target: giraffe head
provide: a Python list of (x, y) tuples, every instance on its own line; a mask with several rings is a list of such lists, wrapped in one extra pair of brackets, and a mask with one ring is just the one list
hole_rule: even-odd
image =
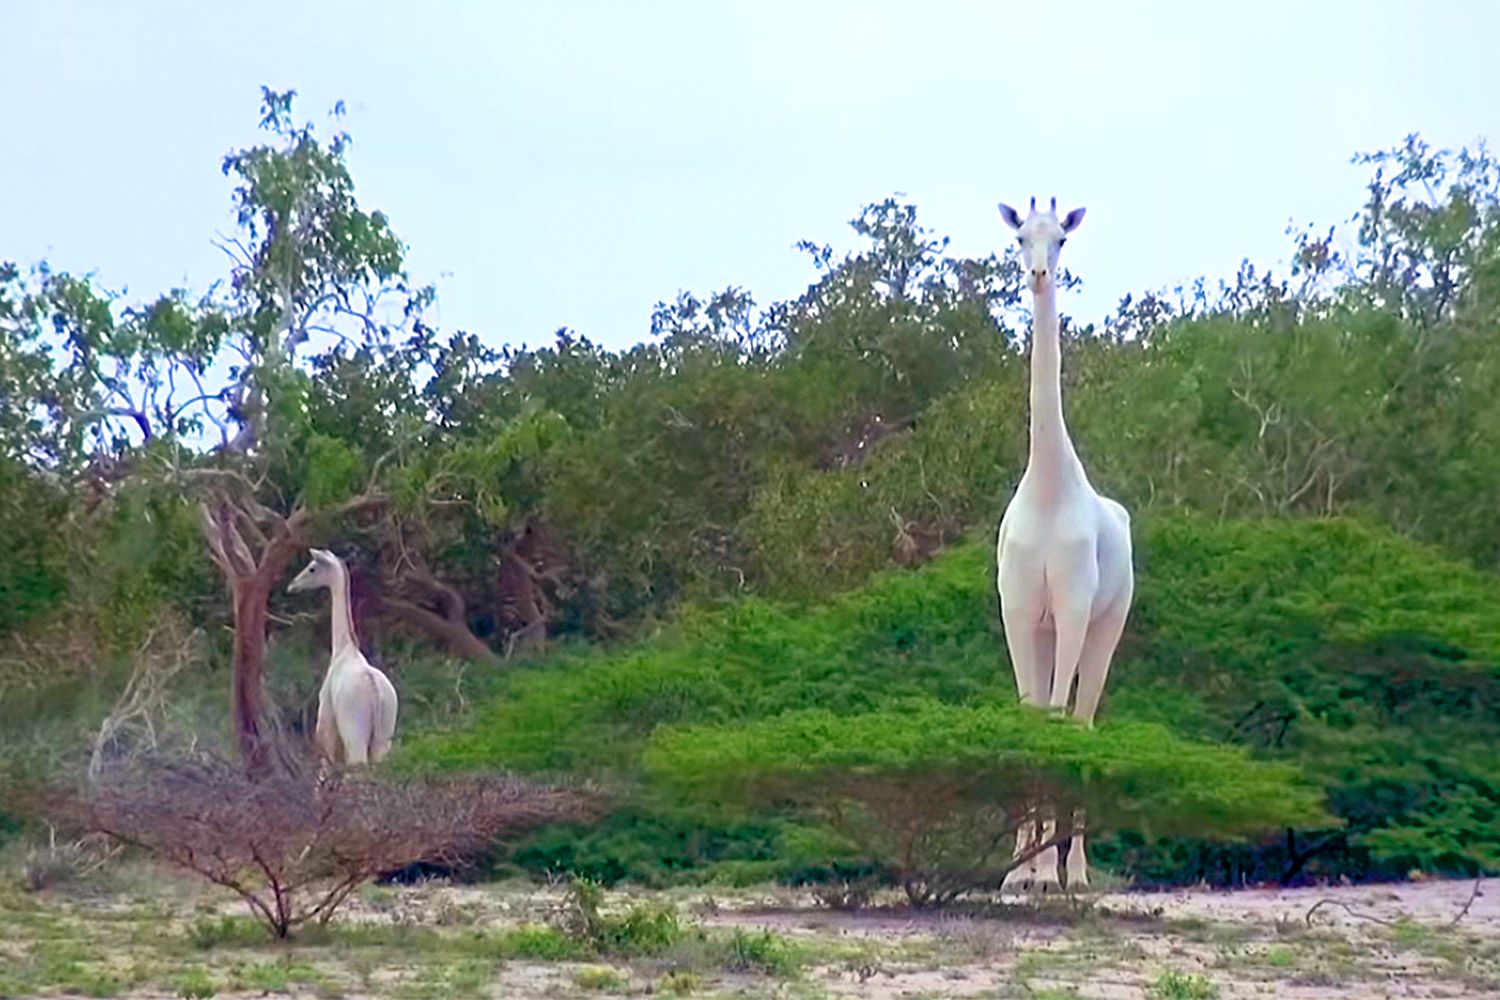
[(331, 551), (315, 548), (310, 550), (312, 559), (303, 571), (287, 586), (290, 593), (323, 588), (331, 588), (342, 578), (343, 570), (342, 562)]
[(1056, 198), (1052, 198), (1048, 211), (1038, 211), (1034, 196), (1031, 200), (1029, 215), (1023, 221), (1015, 209), (1002, 203), (998, 207), (1003, 220), (1016, 231), (1023, 264), (1032, 291), (1039, 291), (1056, 280), (1060, 251), (1069, 233), (1080, 224), (1085, 212), (1085, 208), (1074, 208), (1059, 221), (1056, 212)]

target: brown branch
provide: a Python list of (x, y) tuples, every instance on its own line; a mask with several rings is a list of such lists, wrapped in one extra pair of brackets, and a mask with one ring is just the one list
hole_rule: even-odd
[(1337, 906), (1343, 909), (1352, 917), (1371, 921), (1389, 927), (1398, 926), (1397, 922), (1392, 921), (1370, 914), (1357, 911), (1347, 904), (1340, 901), (1325, 897), (1320, 899), (1311, 906), (1304, 917), (1308, 926), (1312, 926), (1312, 917), (1317, 910), (1326, 905)]
[(442, 617), (453, 623), (463, 623), (466, 617), (465, 603), (461, 594), (455, 589), (439, 580), (424, 568), (414, 566), (403, 575), (401, 582), (412, 584), (429, 592)]
[(1460, 910), (1444, 927), (1448, 928), (1455, 927), (1466, 917), (1475, 901), (1481, 893), (1480, 889), (1484, 876), (1483, 871), (1477, 876), (1468, 899)]
[(269, 543), (268, 539), (257, 523), (255, 518), (241, 506), (236, 505), (233, 511), (236, 526), (248, 535), (257, 547), (264, 550)]
[(500, 658), (491, 649), (469, 630), (465, 622), (452, 620), (406, 600), (382, 596), (374, 601), (378, 613), (388, 616), (419, 631), (464, 659), (498, 663)]

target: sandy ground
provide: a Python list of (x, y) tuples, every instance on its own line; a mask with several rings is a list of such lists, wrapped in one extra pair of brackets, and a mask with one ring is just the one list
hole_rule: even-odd
[[(364, 950), (348, 943), (220, 947), (198, 953), (182, 943), (191, 919), (174, 916), (156, 929), (136, 926), (143, 905), (138, 894), (37, 894), (26, 898), (37, 918), (0, 927), (0, 985), (6, 960), (26, 960), (32, 947), (81, 957), (112, 926), (111, 950), (131, 941), (118, 960), (140, 961), (153, 941), (179, 941), (156, 959), (157, 981), (114, 990), (42, 986), (27, 995), (177, 998), (189, 991), (162, 986), (185, 965), (204, 970), (219, 997), (291, 996), (316, 998), (447, 997), (542, 998), (661, 994), (711, 997), (1030, 998), (1116, 1000), (1238, 1000), (1242, 998), (1500, 998), (1500, 883), (1432, 881), (1380, 886), (1222, 891), (1119, 892), (1036, 905), (1011, 901), (942, 912), (913, 911), (889, 903), (853, 913), (817, 908), (808, 897), (784, 889), (611, 892), (606, 905), (614, 910), (645, 901), (672, 907), (699, 938), (768, 931), (799, 949), (801, 967), (787, 975), (738, 970), (684, 954), (632, 960), (564, 961), (455, 961), (448, 966), (386, 946)], [(470, 887), (430, 884), (368, 891), (338, 918), (344, 927), (404, 927), (473, 938), (556, 916), (562, 892), (518, 884)], [(202, 916), (243, 912), (232, 901), (188, 883), (176, 883), (146, 907)], [(317, 985), (293, 982), (244, 989), (246, 967), (298, 969)], [(55, 916), (59, 924), (45, 931), (43, 916)]]
[[(1205, 996), (1313, 998), (1416, 997), (1500, 997), (1500, 882), (1476, 887), (1474, 882), (1428, 881), (1382, 886), (1103, 894), (1092, 899), (1088, 920), (1078, 923), (1047, 920), (1045, 910), (1034, 916), (928, 914), (900, 911), (852, 913), (759, 907), (707, 916), (705, 923), (768, 929), (783, 933), (851, 936), (885, 941), (928, 938), (950, 944), (951, 961), (932, 964), (894, 962), (876, 969), (824, 967), (818, 971), (830, 995), (880, 998), (1050, 996), (1124, 1000)], [(1162, 979), (1177, 972), (1178, 986)]]

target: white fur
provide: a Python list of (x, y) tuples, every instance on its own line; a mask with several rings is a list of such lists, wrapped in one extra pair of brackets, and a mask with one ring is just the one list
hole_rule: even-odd
[(313, 560), (288, 587), (291, 592), (327, 587), (332, 595), (331, 660), (320, 691), (315, 740), (320, 753), (332, 763), (341, 759), (348, 764), (365, 764), (381, 760), (390, 751), (396, 720), (398, 701), (394, 687), (384, 673), (370, 665), (358, 647), (353, 627), (347, 566), (334, 554), (325, 550), (312, 549)]
[[(1130, 518), (1124, 507), (1094, 491), (1068, 435), (1061, 408), (1059, 331), (1055, 297), (1059, 254), (1066, 234), (1080, 224), (1084, 210), (1076, 208), (1059, 223), (1054, 210), (1039, 213), (1034, 204), (1024, 223), (1013, 209), (1001, 205), (1001, 215), (1015, 228), (1033, 296), (1030, 453), (1026, 470), (1001, 522), (997, 544), (998, 586), (1005, 634), (1022, 702), (1071, 712), (1091, 725), (1134, 594)], [(1009, 873), (1005, 887), (1055, 889), (1058, 885), (1058, 849), (1052, 846)], [(1081, 816), (1077, 816), (1066, 869), (1070, 888), (1088, 883)], [(1018, 831), (1016, 854), (1053, 835), (1056, 818), (1045, 811)]]

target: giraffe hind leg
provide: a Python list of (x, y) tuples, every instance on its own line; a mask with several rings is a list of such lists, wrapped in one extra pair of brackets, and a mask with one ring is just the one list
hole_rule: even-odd
[(1055, 645), (1055, 633), (1049, 626), (1037, 624), (1035, 615), (1029, 609), (1013, 610), (1003, 612), (1004, 632), (1016, 679), (1019, 698), (1025, 704), (1046, 705), (1051, 688)]
[(1066, 888), (1070, 892), (1089, 886), (1088, 867), (1084, 844), (1085, 838), (1085, 817), (1083, 808), (1077, 808), (1073, 816), (1071, 837), (1065, 863), (1066, 875)]
[(1079, 655), (1078, 668), (1078, 695), (1074, 714), (1092, 725), (1107, 678), (1113, 656), (1120, 640), (1129, 610), (1128, 600), (1122, 600), (1092, 622)]
[(374, 686), (376, 690), (375, 719), (372, 734), (370, 757), (372, 761), (382, 760), (390, 751), (396, 722), (397, 706), (397, 698), (394, 688), (386, 678), (379, 676), (374, 678)]
[(350, 765), (362, 765), (368, 763), (371, 738), (374, 729), (373, 706), (367, 700), (356, 697), (345, 700), (339, 707), (339, 734), (342, 740), (346, 763)]

